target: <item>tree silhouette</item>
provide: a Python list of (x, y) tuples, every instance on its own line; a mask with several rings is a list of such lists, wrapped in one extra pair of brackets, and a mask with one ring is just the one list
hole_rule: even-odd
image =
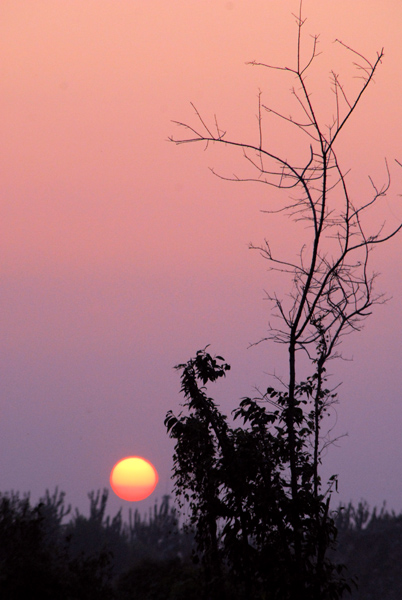
[(71, 507), (65, 504), (65, 494), (56, 488), (54, 494), (47, 493), (33, 506), (28, 495), (22, 497), (17, 493), (0, 494), (0, 597), (5, 600), (35, 597), (52, 600), (56, 598), (62, 600), (95, 600), (169, 598), (173, 599), (198, 598), (199, 584), (199, 572), (189, 561), (193, 538), (180, 530), (176, 509), (169, 504), (169, 497), (165, 496), (159, 506), (157, 502), (147, 517), (141, 517), (137, 509), (128, 523), (123, 523), (120, 510), (113, 518), (106, 514), (108, 490), (90, 492), (88, 496), (90, 503), (89, 517), (85, 517), (77, 510), (71, 515)]
[[(268, 262), (269, 268), (288, 277), (289, 287), (286, 295), (269, 294), (276, 322), (261, 341), (270, 340), (286, 346), (288, 353), (287, 378), (281, 390), (270, 388), (257, 399), (244, 399), (233, 415), (243, 420), (243, 427), (238, 430), (231, 429), (213, 401), (198, 383), (204, 384), (226, 374), (227, 365), (203, 351), (182, 366), (182, 389), (186, 398), (187, 416), (168, 414), (166, 422), (170, 435), (176, 439), (174, 475), (177, 493), (189, 501), (211, 594), (223, 579), (223, 565), (242, 575), (247, 597), (250, 582), (263, 579), (262, 570), (255, 567), (261, 559), (271, 574), (272, 560), (279, 575), (264, 586), (263, 598), (339, 598), (345, 588), (345, 582), (335, 576), (337, 568), (326, 561), (327, 550), (334, 540), (336, 531), (329, 513), (329, 497), (335, 478), (323, 487), (319, 471), (323, 450), (329, 442), (322, 429), (323, 419), (337, 395), (326, 384), (327, 361), (339, 355), (338, 347), (344, 335), (359, 330), (375, 304), (383, 303), (386, 297), (374, 291), (375, 275), (369, 264), (372, 250), (394, 237), (402, 227), (389, 228), (382, 222), (372, 228), (369, 218), (389, 190), (390, 172), (386, 161), (386, 183), (379, 188), (370, 177), (372, 192), (368, 197), (352, 194), (346, 170), (338, 157), (337, 147), (342, 134), (373, 79), (383, 57), (383, 50), (372, 61), (338, 39), (337, 44), (353, 58), (362, 85), (350, 96), (337, 73), (331, 73), (335, 117), (328, 123), (323, 122), (310, 90), (308, 77), (318, 54), (318, 36), (314, 36), (310, 53), (305, 61), (302, 57), (302, 29), (304, 24), (301, 2), (297, 25), (296, 65), (292, 67), (253, 62), (254, 66), (280, 71), (294, 79), (293, 93), (298, 117), (292, 117), (264, 104), (259, 93), (257, 144), (230, 138), (215, 120), (212, 128), (193, 104), (198, 126), (175, 121), (187, 134), (183, 137), (170, 137), (175, 144), (195, 143), (224, 145), (240, 150), (246, 162), (246, 175), (227, 177), (213, 171), (219, 178), (237, 182), (252, 182), (283, 190), (288, 198), (279, 209), (265, 212), (283, 214), (303, 228), (299, 249), (295, 255), (277, 255), (268, 240), (255, 247)], [(296, 131), (301, 154), (300, 163), (293, 162), (272, 150), (266, 142), (264, 117), (268, 113)], [(240, 550), (232, 557), (226, 544), (228, 535)], [(310, 368), (309, 376), (303, 376), (302, 357), (307, 357)], [(261, 519), (257, 509), (260, 497), (264, 498)], [(249, 482), (248, 471), (255, 473)], [(286, 578), (285, 590), (280, 578)]]
[(6, 600), (14, 600), (31, 597), (48, 599), (57, 598), (61, 600), (75, 598), (110, 600), (113, 596), (110, 584), (110, 571), (108, 557), (99, 550), (90, 557), (83, 555), (75, 558), (71, 555), (63, 519), (70, 511), (70, 507), (64, 507), (64, 495), (56, 490), (52, 497), (47, 490), (45, 497), (40, 499), (37, 505), (31, 506), (29, 496), (20, 497), (18, 493), (0, 494), (0, 596)]
[[(232, 416), (243, 423), (240, 427), (232, 428), (213, 399), (207, 396), (205, 385), (226, 375), (229, 368), (222, 357), (213, 357), (204, 350), (185, 364), (180, 365), (185, 412), (176, 417), (170, 410), (165, 421), (170, 436), (175, 439), (174, 469), (175, 489), (180, 501), (190, 507), (190, 524), (195, 530), (195, 536), (205, 573), (205, 598), (314, 598), (322, 600), (339, 598), (350, 587), (342, 572), (342, 567), (329, 559), (326, 553), (336, 540), (336, 529), (329, 511), (329, 499), (315, 493), (313, 464), (309, 441), (314, 432), (315, 421), (300, 409), (295, 424), (297, 470), (300, 476), (298, 486), (298, 538), (300, 542), (300, 556), (295, 554), (294, 504), (289, 481), (289, 445), (286, 427), (287, 395), (270, 388), (267, 392), (271, 402), (262, 404), (255, 399), (244, 398)], [(302, 404), (315, 393), (316, 382), (310, 380), (296, 385), (295, 395)]]

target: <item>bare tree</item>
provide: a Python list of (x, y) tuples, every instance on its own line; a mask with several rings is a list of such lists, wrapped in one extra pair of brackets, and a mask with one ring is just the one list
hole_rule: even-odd
[[(269, 295), (278, 325), (270, 326), (268, 333), (261, 341), (269, 340), (286, 345), (288, 352), (288, 371), (286, 385), (286, 406), (283, 412), (288, 443), (291, 498), (293, 502), (293, 528), (295, 532), (295, 555), (301, 555), (302, 538), (298, 538), (300, 510), (301, 472), (298, 462), (297, 428), (300, 424), (300, 410), (311, 423), (313, 479), (315, 496), (323, 495), (319, 473), (322, 447), (320, 423), (334, 395), (325, 389), (326, 367), (329, 359), (339, 356), (338, 345), (346, 334), (359, 330), (375, 304), (384, 303), (385, 297), (374, 289), (376, 274), (369, 269), (370, 252), (378, 245), (386, 243), (401, 230), (402, 224), (392, 228), (381, 222), (374, 231), (366, 226), (367, 217), (386, 195), (390, 186), (390, 172), (386, 161), (386, 182), (379, 188), (370, 177), (372, 194), (366, 198), (354, 198), (350, 190), (348, 175), (337, 156), (337, 142), (373, 79), (383, 57), (383, 49), (371, 61), (341, 40), (335, 40), (351, 57), (362, 83), (354, 97), (350, 97), (338, 75), (332, 71), (331, 80), (334, 97), (334, 118), (329, 124), (322, 123), (312, 97), (307, 78), (318, 55), (318, 36), (314, 36), (310, 53), (306, 60), (302, 61), (302, 3), (297, 17), (297, 51), (295, 67), (283, 67), (254, 61), (248, 64), (282, 72), (295, 81), (292, 93), (301, 117), (294, 118), (265, 105), (261, 93), (258, 97), (258, 141), (254, 144), (231, 139), (219, 126), (216, 117), (211, 127), (194, 105), (196, 125), (175, 121), (185, 132), (184, 137), (170, 137), (175, 144), (221, 144), (240, 149), (252, 175), (227, 177), (212, 171), (220, 178), (238, 182), (254, 182), (285, 191), (287, 199), (279, 210), (265, 211), (283, 213), (296, 222), (305, 222), (305, 236), (295, 257), (277, 256), (266, 239), (262, 245), (250, 246), (259, 250), (271, 269), (288, 275), (290, 284), (288, 294), (282, 297), (276, 293)], [(268, 112), (303, 135), (305, 160), (299, 165), (272, 151), (264, 137), (264, 117)], [(300, 372), (298, 358), (300, 349), (306, 354), (313, 368), (308, 392), (312, 405), (305, 400), (306, 396), (300, 393)], [(264, 399), (271, 398), (269, 390)]]

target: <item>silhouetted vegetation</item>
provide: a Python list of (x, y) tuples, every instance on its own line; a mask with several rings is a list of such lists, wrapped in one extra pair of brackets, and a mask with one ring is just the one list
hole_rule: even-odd
[[(177, 513), (166, 497), (144, 517), (134, 510), (128, 523), (123, 523), (120, 512), (112, 518), (106, 515), (107, 491), (89, 494), (90, 513), (87, 517), (65, 505), (65, 495), (56, 491), (51, 496), (48, 492), (35, 506), (31, 504), (29, 497), (21, 497), (16, 493), (0, 494), (0, 598), (7, 600), (19, 600), (23, 598), (37, 598), (53, 600), (200, 600), (204, 598), (205, 584), (204, 573), (194, 554), (192, 533), (179, 525)], [(370, 509), (363, 501), (356, 508), (352, 505), (341, 507), (332, 515), (338, 532), (337, 546), (332, 550), (331, 560), (346, 563), (349, 573), (357, 577), (359, 588), (352, 587), (352, 600), (399, 600), (402, 596), (402, 515), (387, 511), (384, 505), (380, 511)], [(244, 590), (238, 586), (237, 577), (226, 571), (225, 584), (229, 597), (235, 599), (245, 597)], [(230, 531), (220, 527), (217, 533), (219, 543), (226, 547), (231, 541)], [(268, 576), (262, 573), (261, 577), (269, 584)], [(236, 543), (232, 550), (237, 553)]]
[[(259, 91), (255, 136), (239, 139), (228, 134), (215, 116), (210, 121), (193, 105), (195, 123), (175, 121), (183, 133), (169, 139), (176, 144), (200, 144), (205, 150), (212, 146), (224, 146), (244, 159), (242, 174), (216, 175), (225, 181), (263, 184), (268, 192), (264, 211), (277, 219), (283, 214), (289, 221), (278, 223), (289, 245), (277, 253), (268, 240), (250, 247), (259, 251), (271, 271), (278, 273), (287, 286), (277, 292), (270, 287), (267, 295), (275, 322), (257, 343), (269, 341), (286, 346), (287, 360), (280, 370), (287, 375), (275, 379), (275, 387), (269, 387), (256, 398), (244, 398), (231, 414), (240, 424), (233, 428), (214, 400), (207, 396), (206, 384), (226, 375), (229, 368), (222, 357), (213, 357), (204, 349), (186, 363), (180, 364), (184, 410), (177, 416), (170, 410), (164, 423), (175, 442), (173, 477), (177, 496), (190, 504), (190, 515), (203, 572), (205, 599), (248, 598), (267, 600), (338, 600), (352, 588), (334, 551), (337, 533), (329, 502), (337, 476), (323, 482), (320, 475), (324, 451), (332, 441), (325, 425), (325, 417), (338, 396), (327, 386), (327, 369), (329, 361), (340, 356), (339, 345), (345, 335), (360, 330), (375, 305), (384, 303), (384, 295), (374, 291), (376, 273), (371, 270), (372, 251), (402, 230), (402, 224), (391, 226), (373, 215), (390, 188), (390, 170), (385, 162), (385, 184), (377, 186), (370, 177), (371, 190), (354, 192), (348, 175), (350, 168), (342, 165), (339, 142), (383, 60), (382, 49), (371, 60), (338, 39), (336, 47), (350, 55), (359, 77), (351, 93), (334, 70), (330, 75), (334, 103), (324, 119), (322, 107), (311, 77), (318, 54), (318, 35), (313, 35), (309, 51), (304, 50), (302, 5), (300, 1), (297, 28), (296, 56), (292, 66), (274, 65), (270, 62), (250, 62), (268, 72), (276, 71), (291, 79), (294, 115), (283, 112), (274, 96), (266, 106)], [(279, 119), (283, 126), (283, 138), (289, 141), (288, 150), (278, 150), (273, 139), (269, 119)], [(266, 367), (273, 372), (275, 368), (270, 356)], [(235, 592), (228, 585), (235, 581)]]
[[(118, 598), (197, 598), (190, 593), (194, 576), (190, 559), (192, 544), (191, 535), (180, 530), (176, 510), (169, 505), (169, 497), (164, 497), (160, 506), (155, 505), (146, 518), (142, 517), (137, 510), (132, 512), (128, 523), (123, 523), (120, 510), (113, 518), (105, 515), (108, 495), (107, 490), (89, 493), (90, 511), (88, 518), (76, 510), (72, 515), (71, 507), (65, 505), (65, 494), (57, 491), (51, 496), (48, 491), (36, 505), (31, 505), (29, 496), (20, 497), (18, 493), (0, 494), (0, 598), (7, 600), (19, 600), (23, 598), (33, 598), (69, 600), (106, 600)], [(165, 595), (170, 588), (175, 590), (173, 596)]]
[[(289, 448), (286, 424), (288, 394), (270, 388), (262, 401), (245, 397), (233, 412), (233, 417), (242, 423), (236, 428), (231, 427), (213, 399), (207, 396), (205, 385), (226, 375), (229, 368), (222, 357), (212, 357), (204, 349), (186, 364), (180, 365), (186, 413), (177, 417), (168, 412), (166, 423), (170, 436), (176, 440), (173, 473), (178, 500), (190, 504), (190, 524), (194, 527), (197, 547), (204, 572), (205, 598), (272, 599), (284, 600), (303, 599), (330, 600), (340, 598), (345, 590), (351, 590), (342, 565), (328, 555), (328, 550), (335, 547), (336, 533), (335, 521), (329, 513), (329, 498), (317, 493), (314, 485), (315, 474), (309, 441), (314, 434), (317, 379), (312, 378), (297, 385), (294, 391), (297, 405), (310, 405), (310, 411), (299, 410), (294, 429), (298, 478), (298, 495), (297, 516), (299, 549), (295, 552), (294, 519), (295, 506), (290, 492), (289, 469)], [(321, 386), (322, 400), (331, 393)], [(235, 592), (229, 588), (235, 582)]]
[(388, 512), (385, 503), (379, 512), (375, 507), (371, 512), (367, 503), (361, 502), (356, 508), (352, 504), (338, 509), (335, 516), (335, 523), (338, 530), (339, 542), (337, 548), (337, 553), (339, 560), (343, 561), (356, 579), (358, 587), (353, 589), (352, 600), (399, 600), (402, 596), (402, 513)]
[[(318, 36), (313, 36), (309, 54), (302, 52), (302, 5), (300, 1), (295, 65), (291, 67), (252, 62), (254, 66), (280, 71), (294, 80), (295, 117), (263, 104), (261, 92), (258, 96), (256, 141), (230, 139), (215, 118), (211, 127), (195, 107), (196, 126), (178, 122), (186, 137), (171, 139), (177, 144), (223, 145), (241, 152), (247, 170), (240, 176), (220, 177), (238, 182), (254, 182), (287, 193), (283, 204), (274, 204), (270, 193), (267, 213), (285, 215), (299, 230), (300, 237), (284, 232), (290, 243), (279, 256), (267, 240), (255, 247), (274, 271), (290, 284), (284, 293), (269, 292), (276, 322), (257, 343), (269, 340), (284, 345), (287, 352), (286, 376), (254, 398), (243, 398), (232, 411), (233, 426), (208, 394), (206, 386), (225, 376), (230, 367), (222, 357), (200, 350), (195, 357), (178, 366), (185, 400), (181, 414), (167, 413), (165, 424), (175, 443), (173, 478), (179, 503), (186, 506), (190, 518), (183, 528), (167, 497), (144, 518), (136, 510), (125, 524), (120, 511), (113, 517), (106, 515), (108, 491), (89, 493), (90, 511), (87, 517), (65, 505), (64, 493), (48, 493), (33, 507), (29, 498), (13, 493), (0, 495), (0, 599), (37, 598), (67, 600), (339, 600), (348, 591), (358, 600), (393, 600), (401, 597), (402, 517), (384, 510), (371, 512), (366, 505), (341, 507), (334, 513), (330, 511), (330, 500), (336, 477), (322, 483), (320, 472), (324, 451), (331, 441), (322, 424), (337, 395), (327, 387), (327, 361), (339, 357), (338, 348), (343, 336), (359, 329), (374, 306), (385, 299), (373, 290), (376, 274), (370, 270), (372, 250), (396, 236), (402, 225), (387, 228), (383, 218), (376, 222), (371, 211), (380, 204), (390, 187), (390, 173), (386, 162), (384, 185), (374, 184), (368, 195), (354, 192), (338, 154), (338, 142), (383, 59), (382, 50), (371, 60), (337, 39), (337, 46), (351, 55), (360, 78), (351, 95), (334, 71), (330, 78), (335, 101), (325, 122), (309, 76), (318, 53)], [(262, 116), (277, 118), (296, 135), (290, 144), (301, 153), (291, 160), (276, 151)]]

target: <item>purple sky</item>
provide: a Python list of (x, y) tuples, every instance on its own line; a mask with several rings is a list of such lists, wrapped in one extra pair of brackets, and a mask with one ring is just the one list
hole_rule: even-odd
[[(271, 205), (272, 191), (262, 186), (237, 185), (218, 180), (207, 170), (210, 165), (230, 175), (243, 163), (223, 148), (205, 152), (198, 146), (175, 147), (166, 140), (175, 130), (171, 119), (192, 121), (190, 100), (211, 120), (216, 112), (221, 126), (240, 139), (255, 139), (257, 92), (261, 87), (266, 102), (279, 108), (288, 102), (291, 79), (244, 65), (250, 59), (290, 65), (295, 57), (294, 1), (155, 0), (146, 4), (126, 0), (4, 0), (0, 5), (1, 224), (1, 355), (0, 456), (1, 490), (31, 491), (33, 498), (58, 485), (73, 505), (87, 510), (87, 492), (108, 486), (109, 472), (120, 457), (139, 454), (152, 462), (159, 472), (159, 484), (151, 500), (138, 503), (140, 511), (169, 491), (173, 447), (162, 425), (167, 409), (179, 410), (179, 378), (172, 368), (209, 343), (212, 351), (223, 355), (233, 367), (224, 385), (217, 386), (221, 406), (229, 413), (240, 398), (273, 383), (269, 373), (286, 374), (283, 350), (269, 343), (249, 350), (248, 345), (266, 335), (269, 309), (263, 293), (282, 285), (247, 246), (269, 237), (279, 249), (289, 244), (288, 225), (260, 212)], [(348, 361), (331, 363), (333, 385), (342, 381), (333, 435), (349, 434), (327, 452), (325, 474), (340, 473), (338, 501), (366, 499), (373, 505), (386, 500), (396, 511), (402, 510), (402, 477), (401, 326), (402, 262), (400, 237), (377, 251), (372, 267), (382, 273), (376, 288), (393, 297), (387, 305), (377, 307), (362, 332), (347, 339), (342, 350)], [(384, 45), (385, 58), (374, 83), (364, 99), (338, 149), (356, 194), (369, 193), (368, 174), (379, 184), (384, 180), (384, 157), (388, 157), (392, 170), (392, 188), (377, 219), (396, 224), (401, 218), (402, 175), (392, 159), (402, 160), (401, 78), (402, 50), (400, 31), (402, 4), (395, 1), (305, 1), (306, 34), (321, 33), (321, 51), (312, 83), (323, 117), (333, 115), (328, 73), (331, 67), (344, 74), (351, 91), (359, 83), (351, 79), (350, 58), (332, 44), (336, 36), (372, 58)], [(272, 146), (297, 156), (298, 147), (282, 133), (280, 123), (271, 122)], [(111, 494), (111, 511), (122, 504)]]

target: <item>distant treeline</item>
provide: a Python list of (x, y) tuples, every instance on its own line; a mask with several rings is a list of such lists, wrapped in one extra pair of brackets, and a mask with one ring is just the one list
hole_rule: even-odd
[(137, 510), (130, 512), (129, 523), (123, 523), (120, 510), (113, 518), (106, 516), (107, 490), (89, 493), (90, 509), (88, 518), (65, 504), (65, 493), (56, 491), (52, 495), (47, 491), (36, 505), (32, 505), (28, 496), (21, 497), (16, 493), (0, 494), (0, 599), (5, 600), (18, 600), (31, 598), (67, 600), (186, 599), (198, 598), (197, 594), (199, 590), (198, 571), (191, 562), (192, 536), (179, 528), (179, 522), (175, 509), (170, 505), (168, 495), (143, 518)]
[(351, 504), (345, 507), (341, 507), (336, 511), (335, 520), (338, 532), (337, 560), (347, 566), (350, 575), (355, 578), (358, 587), (353, 589), (352, 596), (353, 600), (400, 600), (402, 596), (402, 513), (397, 514), (393, 511), (389, 512), (384, 504), (380, 510), (375, 508), (371, 511), (367, 502), (360, 502), (356, 508)]
[[(108, 490), (89, 493), (90, 510), (88, 518), (65, 504), (65, 493), (56, 490), (53, 494), (47, 493), (33, 506), (29, 498), (13, 493), (0, 494), (0, 598), (7, 600), (30, 598), (69, 600), (196, 600), (203, 598), (201, 572), (197, 565), (197, 558), (192, 534), (180, 526), (178, 515), (167, 496), (144, 517), (137, 511), (130, 511), (129, 523), (124, 523), (120, 511), (112, 518), (106, 515)], [(347, 566), (350, 576), (356, 579), (358, 586), (352, 593), (352, 598), (362, 600), (400, 600), (402, 593), (402, 514), (389, 513), (384, 506), (380, 511), (370, 510), (367, 504), (361, 502), (356, 508), (352, 505), (339, 508), (335, 514), (338, 537), (337, 559)], [(234, 589), (231, 598), (237, 598)]]

